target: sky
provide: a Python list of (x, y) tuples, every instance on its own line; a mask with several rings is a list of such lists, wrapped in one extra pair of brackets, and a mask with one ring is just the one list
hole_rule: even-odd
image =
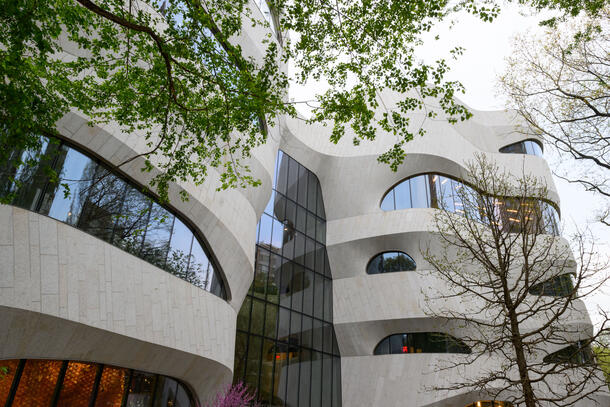
[[(458, 61), (450, 61), (451, 70), (446, 78), (461, 81), (466, 89), (466, 94), (459, 97), (466, 105), (479, 110), (497, 110), (505, 108), (506, 100), (501, 94), (497, 85), (499, 76), (505, 70), (505, 59), (511, 54), (513, 37), (519, 33), (540, 32), (539, 23), (541, 16), (528, 15), (527, 10), (513, 4), (504, 5), (498, 18), (492, 23), (485, 23), (469, 15), (460, 15), (459, 21), (450, 27), (446, 24), (437, 28), (425, 40), (425, 45), (420, 54), (421, 59), (431, 62), (440, 55), (447, 55), (450, 49), (459, 45), (466, 49)], [(602, 199), (585, 190), (579, 185), (570, 183), (554, 177), (561, 201), (561, 214), (565, 237), (573, 234), (576, 229), (589, 228), (600, 253), (609, 253), (610, 227), (606, 226), (594, 221), (595, 216), (607, 203)], [(600, 307), (610, 311), (610, 282), (586, 301), (594, 323), (599, 326), (600, 319), (596, 317), (596, 308)], [(569, 170), (579, 165), (556, 155), (548, 148), (544, 155), (551, 169), (560, 167)], [(307, 86), (293, 86), (290, 96), (298, 100), (307, 100), (312, 98), (314, 92), (321, 88), (309, 85)], [(296, 105), (306, 115), (308, 108), (303, 105)], [(440, 40), (434, 40), (435, 34), (440, 34)]]

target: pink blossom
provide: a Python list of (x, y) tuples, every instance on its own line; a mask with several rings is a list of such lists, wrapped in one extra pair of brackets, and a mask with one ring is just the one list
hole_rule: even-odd
[(260, 407), (260, 404), (255, 400), (256, 398), (255, 392), (251, 392), (247, 385), (240, 381), (233, 385), (229, 385), (222, 391), (216, 395), (216, 397), (205, 407)]

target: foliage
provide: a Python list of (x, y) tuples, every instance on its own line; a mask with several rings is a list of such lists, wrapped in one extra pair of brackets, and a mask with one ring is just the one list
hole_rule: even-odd
[[(511, 101), (510, 107), (515, 108), (535, 133), (542, 135), (550, 146), (554, 146), (564, 158), (571, 158), (578, 161), (578, 165), (574, 165), (561, 176), (571, 182), (579, 182), (587, 189), (610, 199), (610, 146), (608, 138), (610, 131), (610, 45), (610, 7), (606, 7), (595, 17), (582, 17), (573, 21), (560, 23), (540, 36), (524, 35), (516, 38), (514, 54), (510, 57), (507, 72), (502, 78), (502, 88)], [(602, 219), (607, 222), (608, 210)]]
[[(599, 367), (594, 362), (590, 344), (597, 344), (599, 336), (607, 332), (608, 315), (602, 315), (605, 319), (598, 334), (587, 332), (587, 337), (578, 322), (589, 318), (582, 301), (604, 283), (603, 272), (608, 264), (601, 260), (594, 244), (583, 234), (575, 235), (571, 242), (546, 232), (554, 229), (548, 224), (554, 221), (534, 202), (549, 199), (545, 181), (529, 174), (513, 175), (481, 155), (468, 165), (464, 177), (473, 188), (461, 188), (446, 196), (435, 216), (435, 234), (422, 256), (432, 269), (417, 271), (434, 280), (427, 294), (427, 315), (443, 322), (443, 329), (451, 331), (473, 349), (468, 358), (441, 361), (437, 369), (466, 369), (474, 362), (482, 363), (486, 368), (457, 376), (456, 382), (441, 388), (485, 392), (492, 398), (530, 407), (535, 407), (547, 402), (552, 405), (568, 407), (585, 400), (593, 405), (598, 394), (605, 387)], [(567, 274), (573, 275), (573, 284), (564, 285), (561, 293), (544, 291), (539, 287)], [(450, 210), (454, 202), (459, 203), (460, 214)], [(498, 197), (511, 197), (510, 201)]]
[[(331, 140), (337, 142), (351, 127), (354, 143), (375, 138), (379, 129), (397, 136), (397, 143), (379, 158), (395, 169), (404, 159), (404, 144), (423, 131), (420, 123), (411, 123), (411, 112), (420, 111), (428, 118), (440, 115), (451, 122), (467, 119), (471, 114), (453, 98), (464, 89), (459, 83), (443, 79), (449, 67), (442, 58), (430, 66), (415, 58), (416, 47), (421, 44), (421, 35), (448, 15), (464, 9), (486, 21), (492, 21), (500, 9), (494, 1), (463, 0), (455, 3), (444, 0), (334, 0), (270, 0), (273, 24), (282, 24), (276, 40), (270, 29), (263, 41), (263, 55), (255, 58), (236, 41), (245, 26), (268, 24), (248, 0), (81, 0), (56, 0), (51, 2), (0, 0), (0, 102), (0, 117), (5, 135), (0, 142), (0, 164), (8, 161), (11, 149), (34, 149), (40, 144), (36, 134), (57, 135), (56, 122), (72, 110), (87, 115), (91, 125), (108, 126), (144, 139), (147, 149), (118, 165), (143, 157), (145, 172), (158, 168), (150, 185), (163, 198), (167, 198), (169, 181), (191, 180), (200, 185), (213, 167), (220, 173), (220, 188), (259, 184), (245, 163), (253, 148), (267, 141), (269, 127), (276, 124), (279, 116), (297, 114), (292, 104), (285, 99), (289, 81), (278, 61), (291, 59), (298, 71), (297, 80), (304, 83), (311, 79), (326, 81), (330, 87), (320, 98), (312, 120), (333, 124)], [(576, 0), (552, 1), (531, 0), (538, 7), (552, 6), (570, 10), (587, 6)], [(403, 94), (395, 107), (382, 105), (380, 96), (384, 91)], [(295, 41), (283, 38), (281, 32), (290, 32)], [(450, 55), (458, 56), (462, 50), (456, 47)]]
[(0, 366), (0, 381), (3, 379), (8, 375), (9, 371), (9, 367), (7, 366)]
[(211, 403), (210, 403), (205, 406), (209, 407), (260, 407), (260, 404), (255, 401), (256, 399), (254, 393), (251, 393), (247, 385), (246, 385), (241, 381), (233, 385), (228, 385), (222, 392), (218, 393)]
[(610, 390), (610, 348), (606, 347), (597, 346), (593, 348), (596, 354), (597, 362), (600, 366), (603, 371), (608, 385)]

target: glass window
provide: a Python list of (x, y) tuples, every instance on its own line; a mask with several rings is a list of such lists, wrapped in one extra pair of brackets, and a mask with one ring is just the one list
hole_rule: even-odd
[(281, 251), (283, 244), (288, 240), (289, 236), (288, 232), (288, 228), (284, 226), (284, 224), (279, 221), (274, 219), (272, 222), (272, 233), (271, 246), (271, 250), (277, 252)]
[(44, 360), (29, 359), (25, 364), (13, 401), (12, 405), (17, 406), (46, 406), (51, 404), (60, 370), (63, 363), (62, 361)]
[[(131, 376), (131, 380), (125, 405), (127, 407), (140, 407), (149, 406), (152, 401), (152, 397), (154, 393), (155, 375), (149, 373), (134, 371)], [(189, 407), (190, 403), (184, 406)]]
[(316, 214), (320, 217), (324, 219), (326, 218), (325, 214), (325, 210), (323, 201), (321, 188), (319, 182), (317, 184), (317, 197)]
[(289, 162), (288, 167), (288, 175), (287, 180), (288, 180), (286, 192), (287, 197), (294, 201), (297, 200), (298, 180), (299, 165), (296, 161), (291, 158), (288, 158)]
[(271, 338), (275, 338), (277, 329), (278, 310), (278, 306), (274, 304), (267, 303), (266, 306), (265, 320), (264, 333), (263, 331), (264, 336)]
[[(0, 189), (8, 194), (15, 192), (12, 204), (44, 214), (83, 230), (188, 281), (197, 281), (190, 278), (187, 272), (191, 255), (191, 246), (194, 239), (194, 232), (181, 222), (168, 210), (155, 202), (145, 194), (97, 161), (69, 146), (63, 141), (50, 141), (42, 136), (40, 145), (27, 152), (16, 151), (10, 155), (12, 162), (0, 166)], [(204, 265), (201, 277), (209, 283), (203, 288), (220, 297), (226, 297), (222, 281), (216, 274), (216, 268), (207, 265), (209, 257), (198, 243), (193, 254), (197, 263)], [(57, 171), (59, 183), (49, 180), (48, 171), (51, 167)], [(30, 165), (22, 165), (25, 159)]]
[(306, 207), (307, 205), (307, 192), (308, 188), (307, 184), (308, 180), (308, 172), (303, 166), (299, 165), (298, 176), (298, 186), (297, 201), (301, 206)]
[(5, 406), (6, 401), (9, 397), (13, 380), (18, 369), (20, 364), (19, 360), (3, 360), (0, 365), (6, 369), (0, 377), (0, 406)]
[(97, 374), (99, 369), (98, 365), (91, 363), (69, 362), (63, 379), (57, 405), (59, 407), (68, 407), (72, 406), (76, 407), (85, 406), (89, 406), (90, 401), (94, 387)]
[(389, 211), (397, 209), (396, 208), (394, 200), (395, 198), (395, 192), (393, 188), (389, 193), (387, 193), (382, 201), (381, 205), (381, 209), (385, 211)]
[(408, 182), (402, 182), (394, 188), (395, 207), (402, 209), (411, 208), (411, 196), (409, 184)]
[(308, 175), (307, 203), (307, 209), (312, 212), (316, 214), (317, 191), (317, 186), (318, 182), (317, 179), (313, 173), (309, 172)]
[(303, 207), (299, 206), (297, 206), (297, 211), (296, 228), (299, 232), (306, 233), (307, 227), (307, 212)]
[[(129, 196), (125, 196), (125, 189), (127, 185), (124, 181), (115, 176), (99, 165), (96, 171), (86, 199), (83, 205), (82, 211), (77, 227), (106, 241), (111, 243), (115, 225), (120, 217), (121, 221), (117, 228), (116, 242), (120, 242), (122, 248), (134, 254), (138, 253), (141, 246), (142, 229), (145, 225), (148, 213), (146, 210), (150, 203), (144, 196), (138, 193), (135, 189), (130, 187)], [(121, 216), (122, 204), (125, 199), (125, 216)], [(132, 203), (141, 205), (133, 208), (128, 205)], [(145, 202), (142, 208), (142, 201)]]
[(322, 407), (331, 407), (331, 403), (332, 381), (332, 356), (323, 353), (322, 358)]
[(312, 352), (311, 371), (311, 405), (314, 406), (322, 406), (322, 377), (323, 373), (322, 366), (322, 356), (320, 352)]
[(291, 307), (292, 293), (292, 271), (293, 265), (291, 262), (287, 262), (282, 264), (280, 274), (281, 274), (280, 291), (279, 295), (280, 305), (290, 308)]
[(561, 363), (578, 366), (579, 365), (585, 365), (595, 363), (595, 357), (590, 345), (589, 341), (578, 341), (578, 342), (545, 356), (543, 360), (546, 363)]
[(211, 278), (213, 274), (212, 268), (206, 255), (203, 249), (197, 240), (194, 240), (192, 247), (190, 260), (187, 275), (184, 279), (201, 288), (211, 291)]
[(265, 310), (265, 302), (257, 299), (253, 299), (252, 304), (252, 308), (250, 318), (250, 330), (254, 333), (258, 335), (263, 335), (264, 326)]
[[(381, 209), (385, 211), (412, 208), (444, 208), (449, 211), (468, 215), (473, 220), (484, 223), (489, 224), (490, 216), (485, 216), (481, 199), (486, 199), (471, 187), (457, 180), (437, 174), (429, 173), (405, 179), (387, 192), (381, 203)], [(519, 232), (526, 224), (526, 230), (541, 230), (545, 233), (559, 235), (559, 217), (555, 208), (550, 203), (527, 198), (524, 203), (512, 198), (493, 198), (497, 206), (493, 221), (498, 222), (510, 232)], [(523, 206), (530, 207), (526, 213)]]
[[(332, 322), (332, 288), (325, 244), (326, 229), (322, 196), (319, 183), (315, 175), (282, 152), (278, 157), (276, 181), (284, 180), (288, 185), (287, 189), (275, 184), (272, 198), (275, 202), (274, 214), (266, 212), (261, 219), (255, 268), (256, 274), (247, 297), (238, 315), (235, 363), (235, 381), (242, 380), (258, 389), (258, 400), (264, 405), (323, 405), (329, 405), (330, 400), (340, 400), (340, 377), (333, 376), (336, 368), (339, 373), (338, 350)], [(252, 369), (259, 369), (258, 380), (250, 373)], [(323, 362), (322, 352), (326, 352), (328, 361)], [(264, 305), (264, 318), (260, 317)], [(265, 221), (270, 227), (262, 227)]]
[[(426, 176), (421, 175), (412, 178), (409, 180), (411, 192), (411, 196), (412, 208), (425, 208), (430, 207), (430, 201), (428, 189), (428, 181)], [(395, 209), (403, 209), (398, 207)]]
[(174, 407), (189, 407), (194, 405), (194, 404), (191, 399), (190, 394), (190, 393), (183, 384), (179, 383), (178, 385)]
[(374, 355), (405, 353), (456, 353), (467, 354), (471, 353), (470, 348), (462, 341), (447, 334), (435, 332), (424, 332), (420, 333), (403, 333), (390, 335), (379, 342), (374, 351)]
[(450, 212), (455, 212), (455, 208), (453, 196), (452, 186), (451, 179), (443, 176), (439, 176), (438, 184), (437, 186), (438, 190), (439, 208), (442, 208)]
[(564, 274), (552, 278), (541, 283), (534, 285), (529, 288), (529, 293), (533, 295), (548, 296), (554, 296), (558, 297), (571, 295), (573, 293), (575, 286), (573, 274)]
[(77, 151), (66, 146), (62, 146), (61, 152), (63, 156), (63, 163), (56, 166), (59, 179), (59, 183), (56, 187), (48, 188), (43, 199), (41, 213), (47, 214), (51, 217), (71, 225), (76, 225), (78, 219), (87, 196), (91, 182), (94, 177), (97, 165), (94, 161)]
[(276, 182), (274, 186), (275, 190), (281, 194), (286, 194), (286, 190), (288, 171), (288, 167), (290, 159), (280, 151), (278, 152), (278, 156), (277, 173)]
[(374, 355), (389, 354), (390, 352), (390, 337), (387, 337), (381, 341), (376, 347), (374, 351)]
[(146, 229), (141, 253), (141, 257), (151, 263), (156, 265), (161, 268), (165, 268), (167, 256), (169, 250), (171, 234), (174, 221), (174, 217), (157, 203), (153, 203), (151, 209)]
[(159, 376), (158, 381), (156, 388), (156, 393), (153, 406), (156, 407), (166, 407), (174, 405), (177, 391), (178, 384), (175, 380), (168, 377)]
[(367, 274), (374, 274), (405, 271), (414, 271), (416, 268), (416, 263), (410, 256), (403, 252), (394, 251), (396, 252), (387, 252), (381, 253), (373, 257), (369, 262), (367, 268)]
[[(269, 402), (272, 398), (274, 393), (273, 388), (273, 379), (274, 381), (273, 373), (275, 358), (275, 342), (265, 339), (263, 342), (262, 356), (261, 371), (259, 394), (260, 398)], [(275, 337), (275, 332), (272, 336)]]
[(246, 369), (245, 380), (246, 383), (254, 388), (258, 388), (260, 366), (261, 362), (262, 338), (257, 336), (250, 336), (249, 340), (248, 349)]
[[(38, 206), (45, 187), (49, 184), (47, 173), (49, 169), (53, 168), (53, 163), (58, 151), (58, 145), (45, 139), (41, 143), (40, 149), (30, 150), (26, 151), (20, 155), (20, 160), (23, 164), (17, 167), (14, 173), (9, 175), (9, 183), (12, 174), (13, 181), (11, 188), (15, 195), (12, 204), (32, 211), (38, 210)], [(57, 187), (54, 183), (52, 187)], [(32, 165), (25, 165), (29, 163)]]
[(523, 154), (526, 154), (538, 156), (542, 156), (543, 154), (542, 146), (539, 142), (532, 140), (525, 140), (502, 147), (499, 151), (502, 153)]
[(300, 368), (299, 397), (299, 406), (310, 406), (311, 366), (311, 351), (307, 350), (303, 350), (301, 354), (300, 361), (301, 359)]
[[(31, 406), (48, 406), (52, 404), (61, 407), (89, 407), (93, 402), (95, 406), (136, 407), (165, 407), (170, 406), (195, 407), (195, 402), (188, 388), (175, 380), (165, 376), (117, 367), (85, 362), (54, 360), (32, 360), (15, 360), (1, 361), (10, 371), (0, 380), (0, 400), (5, 407)], [(22, 368), (22, 372), (14, 384), (15, 372)], [(5, 404), (12, 390), (12, 403)], [(8, 377), (8, 388), (4, 383)], [(62, 370), (63, 378), (59, 379)], [(52, 402), (56, 397), (56, 404)]]
[(486, 401), (477, 401), (466, 406), (464, 407), (515, 407), (512, 403), (504, 401), (488, 400)]
[(127, 369), (119, 368), (108, 366), (104, 366), (95, 402), (95, 407), (120, 407), (128, 384), (129, 373)]

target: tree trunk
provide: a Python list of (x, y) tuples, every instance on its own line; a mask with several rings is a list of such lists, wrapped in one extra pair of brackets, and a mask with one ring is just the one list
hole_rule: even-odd
[(516, 313), (515, 313), (514, 309), (509, 309), (509, 316), (511, 327), (512, 336), (511, 341), (514, 346), (517, 364), (519, 372), (520, 380), (522, 386), (525, 405), (527, 407), (536, 407), (537, 404), (530, 379), (521, 337)]

